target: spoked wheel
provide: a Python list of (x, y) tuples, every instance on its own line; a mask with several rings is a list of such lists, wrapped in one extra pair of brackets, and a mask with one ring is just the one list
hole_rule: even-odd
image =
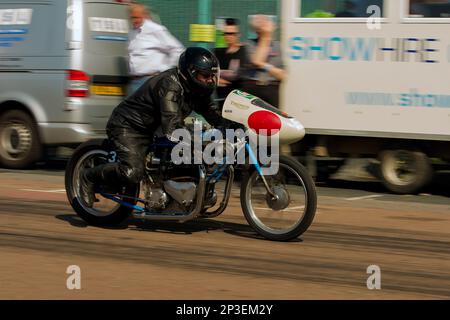
[(82, 145), (74, 154), (67, 167), (65, 180), (67, 196), (73, 208), (81, 218), (90, 224), (100, 226), (109, 226), (118, 224), (125, 220), (132, 213), (133, 209), (120, 204), (105, 197), (102, 195), (113, 195), (118, 196), (121, 200), (130, 204), (135, 204), (139, 193), (139, 185), (129, 186), (123, 186), (119, 185), (113, 186), (96, 186), (96, 192), (94, 205), (90, 207), (86, 204), (80, 195), (80, 181), (81, 173), (85, 170), (99, 165), (108, 163), (109, 152), (100, 145)]
[(292, 158), (284, 156), (280, 156), (279, 170), (277, 174), (265, 177), (272, 194), (267, 191), (263, 180), (260, 176), (257, 171), (252, 172), (249, 176), (243, 183), (241, 189), (241, 203), (245, 217), (250, 225), (261, 235), (270, 240), (281, 241), (287, 241), (298, 237), (308, 229), (314, 219), (317, 203), (317, 197), (314, 183), (308, 172), (302, 165)]

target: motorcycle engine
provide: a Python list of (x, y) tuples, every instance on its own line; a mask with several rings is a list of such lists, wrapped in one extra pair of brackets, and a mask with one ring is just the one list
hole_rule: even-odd
[(163, 213), (166, 211), (184, 212), (189, 210), (193, 204), (196, 196), (197, 186), (194, 182), (179, 182), (172, 180), (168, 180), (163, 183), (163, 187), (156, 184), (151, 184), (147, 182), (143, 182), (143, 190), (146, 201), (146, 208), (149, 210)]
[(172, 180), (164, 181), (164, 188), (169, 195), (179, 204), (186, 208), (188, 208), (193, 204), (195, 196), (196, 196), (197, 188), (196, 184), (193, 182), (177, 182)]
[(144, 190), (144, 194), (145, 198), (147, 201), (146, 205), (147, 209), (149, 209), (157, 211), (165, 210), (169, 204), (170, 203), (170, 199), (166, 192), (161, 188), (154, 188), (156, 187), (151, 188), (145, 185)]

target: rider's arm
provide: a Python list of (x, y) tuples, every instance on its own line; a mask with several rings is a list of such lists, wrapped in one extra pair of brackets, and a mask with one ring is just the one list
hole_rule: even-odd
[(228, 120), (223, 118), (221, 112), (220, 108), (216, 105), (212, 99), (207, 101), (203, 102), (204, 107), (198, 110), (193, 110), (195, 111), (203, 116), (208, 123), (216, 128), (221, 129), (236, 129), (243, 128), (243, 126), (237, 123)]
[(200, 109), (195, 111), (203, 116), (208, 123), (215, 127), (225, 127), (226, 123), (225, 119), (222, 118), (220, 109), (217, 106), (212, 100), (207, 100), (201, 103), (204, 106)]
[(180, 111), (181, 97), (180, 91), (173, 90), (169, 88), (168, 90), (161, 89), (159, 93), (162, 131), (165, 136), (170, 138), (175, 130), (183, 127), (183, 117)]

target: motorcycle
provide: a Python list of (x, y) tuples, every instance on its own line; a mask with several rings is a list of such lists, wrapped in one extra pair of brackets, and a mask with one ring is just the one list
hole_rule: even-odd
[[(108, 140), (91, 140), (79, 146), (68, 163), (65, 176), (65, 184), (68, 200), (78, 216), (91, 225), (100, 226), (109, 226), (119, 224), (130, 216), (151, 221), (174, 221), (182, 223), (193, 220), (215, 218), (224, 213), (230, 201), (236, 170), (241, 170), (240, 203), (244, 215), (249, 225), (264, 238), (275, 241), (289, 241), (302, 235), (312, 224), (316, 212), (317, 200), (315, 184), (304, 166), (290, 156), (280, 155), (263, 164), (257, 157), (258, 145), (252, 147), (252, 138), (270, 137), (281, 144), (291, 144), (304, 138), (305, 130), (300, 121), (275, 108), (259, 98), (236, 89), (228, 95), (223, 105), (222, 116), (226, 119), (244, 126), (249, 134), (242, 137), (224, 138), (202, 142), (202, 153), (212, 144), (222, 147), (222, 152), (215, 152), (215, 159), (221, 158), (225, 161), (207, 162), (200, 157), (201, 162), (175, 164), (173, 157), (174, 151), (156, 139), (149, 149), (145, 162), (145, 174), (140, 184), (131, 185), (95, 186), (96, 200), (92, 207), (87, 206), (80, 195), (80, 175), (83, 170), (105, 163), (117, 161), (115, 151)], [(240, 151), (246, 151), (244, 163), (238, 163), (237, 156)], [(212, 134), (211, 129), (202, 131), (203, 136)], [(278, 169), (270, 173), (269, 167)], [(178, 154), (183, 156), (184, 149)]]

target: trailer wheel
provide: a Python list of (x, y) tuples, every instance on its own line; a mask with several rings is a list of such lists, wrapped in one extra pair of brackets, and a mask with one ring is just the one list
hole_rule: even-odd
[(38, 161), (42, 154), (42, 146), (39, 140), (37, 128), (32, 118), (25, 112), (18, 110), (12, 110), (4, 112), (0, 117), (0, 165), (12, 169), (21, 169), (26, 168)]
[(425, 186), (432, 180), (433, 172), (433, 168), (427, 155), (420, 151), (404, 150), (385, 150), (380, 153), (380, 173), (382, 181), (386, 188), (395, 193), (400, 194), (409, 194), (416, 193)]

